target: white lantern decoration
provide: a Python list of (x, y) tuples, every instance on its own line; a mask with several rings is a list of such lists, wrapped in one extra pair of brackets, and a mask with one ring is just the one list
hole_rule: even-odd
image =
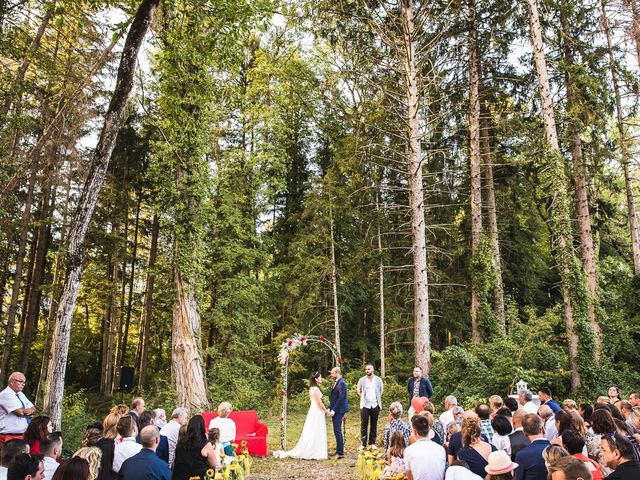
[(528, 385), (525, 381), (521, 379), (522, 380), (518, 381), (516, 385), (517, 391), (519, 393), (523, 391), (528, 390)]

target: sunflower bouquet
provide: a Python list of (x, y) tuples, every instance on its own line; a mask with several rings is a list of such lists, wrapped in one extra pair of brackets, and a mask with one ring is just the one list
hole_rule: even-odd
[(374, 445), (370, 445), (365, 448), (360, 447), (358, 459), (356, 466), (360, 480), (402, 480), (406, 478), (403, 473), (390, 477), (384, 477), (383, 474), (386, 464), (384, 457), (384, 452), (382, 452)]

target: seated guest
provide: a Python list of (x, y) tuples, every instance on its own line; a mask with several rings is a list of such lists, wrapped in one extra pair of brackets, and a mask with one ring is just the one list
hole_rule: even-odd
[(455, 460), (447, 469), (445, 473), (445, 480), (483, 480), (483, 477), (480, 477), (474, 473), (469, 469), (469, 465), (463, 460)]
[(82, 447), (76, 451), (73, 455), (74, 459), (76, 457), (86, 460), (89, 466), (89, 480), (97, 480), (100, 471), (101, 465), (101, 461), (102, 453), (99, 448), (94, 446), (88, 447)]
[(592, 477), (586, 465), (578, 460), (571, 456), (563, 457), (549, 467), (550, 480), (591, 480)]
[(494, 434), (490, 418), (490, 411), (489, 407), (485, 404), (480, 404), (476, 407), (475, 411), (479, 418), (481, 423), (481, 431), (482, 435), (488, 443), (491, 443)]
[(604, 459), (608, 467), (614, 471), (605, 478), (608, 480), (635, 480), (640, 479), (640, 463), (634, 459), (634, 450), (632, 444), (623, 436), (617, 433), (612, 434), (606, 434), (601, 437), (601, 445)]
[[(462, 438), (463, 448), (458, 452), (457, 459), (466, 461), (471, 471), (480, 477), (486, 474), (485, 469), (489, 455), (492, 451), (496, 451), (496, 447), (489, 443), (481, 439), (481, 420), (477, 417), (468, 417), (463, 420), (462, 427)], [(488, 406), (486, 414), (488, 415)]]
[(511, 445), (509, 436), (512, 432), (512, 426), (508, 418), (502, 415), (495, 415), (492, 421), (492, 426), (494, 433), (491, 443), (499, 450), (505, 450), (510, 456), (511, 452)]
[[(155, 426), (158, 428), (156, 423), (157, 417), (157, 413), (153, 410), (145, 410), (140, 414), (139, 418), (140, 432), (145, 427), (149, 425)], [(155, 450), (156, 455), (161, 459), (168, 463), (169, 458), (169, 446), (167, 437), (163, 435), (160, 435), (160, 441), (159, 445)], [(137, 438), (138, 443), (141, 443), (139, 435)]]
[(441, 421), (435, 417), (435, 408), (433, 404), (428, 399), (423, 407), (423, 411), (425, 411), (432, 415), (433, 420), (432, 425), (432, 433), (429, 438), (435, 441), (441, 445), (443, 445), (444, 440), (445, 436), (445, 430), (443, 425)]
[(386, 465), (382, 475), (383, 478), (394, 476), (402, 474), (406, 471), (406, 465), (404, 459), (404, 450), (406, 449), (406, 445), (402, 432), (398, 431), (394, 431), (391, 436), (390, 445), (386, 451), (387, 465)]
[(23, 391), (26, 381), (26, 377), (20, 372), (13, 372), (9, 377), (8, 386), (0, 392), (0, 440), (5, 441), (19, 436), (21, 438), (28, 426), (28, 420), (35, 412), (35, 408), (32, 403), (28, 400)]
[(137, 430), (137, 426), (135, 420), (132, 416), (127, 415), (120, 418), (118, 422), (117, 429), (118, 433), (121, 437), (121, 441), (115, 445), (112, 469), (114, 472), (118, 473), (124, 461), (137, 453), (141, 450), (142, 446), (136, 442)]
[(69, 459), (62, 461), (55, 473), (52, 480), (89, 480), (90, 474), (89, 464), (84, 458), (74, 457)]
[(440, 415), (439, 419), (444, 429), (451, 423), (454, 421), (453, 413), (453, 409), (458, 406), (457, 397), (450, 395), (445, 398), (444, 403), (444, 407), (445, 411)]
[[(447, 450), (446, 451), (448, 456), (447, 458), (449, 464), (453, 463), (458, 457), (458, 453), (463, 447), (462, 432), (462, 428), (460, 428), (460, 431), (454, 433), (450, 436)], [(478, 418), (476, 413), (470, 410), (463, 413), (463, 422), (468, 418)]]
[(208, 429), (215, 428), (220, 429), (221, 443), (223, 444), (226, 455), (233, 456), (235, 453), (231, 444), (235, 440), (236, 434), (236, 424), (229, 416), (232, 410), (232, 405), (228, 402), (223, 402), (219, 404), (217, 411), (218, 416), (210, 421)]
[(446, 461), (444, 448), (428, 438), (431, 427), (429, 423), (429, 417), (417, 415), (412, 418), (412, 431), (416, 438), (415, 442), (407, 447), (404, 451), (404, 458), (407, 469), (405, 473), (406, 477), (410, 480), (443, 480), (444, 476)]
[(530, 445), (519, 450), (515, 458), (515, 462), (519, 465), (515, 472), (515, 480), (547, 480), (547, 476), (548, 472), (542, 454), (543, 450), (551, 443), (544, 438), (542, 431), (542, 419), (536, 414), (527, 414), (522, 421), (523, 431), (531, 443)]
[(187, 480), (194, 476), (203, 476), (209, 468), (215, 467), (218, 462), (217, 456), (214, 448), (208, 441), (205, 435), (205, 429), (204, 420), (201, 415), (196, 415), (190, 419), (184, 435), (179, 439), (176, 447), (173, 474), (173, 480)]
[(166, 462), (160, 459), (155, 452), (160, 442), (160, 436), (158, 428), (154, 425), (147, 425), (140, 431), (140, 441), (142, 445), (140, 452), (126, 460), (121, 467), (119, 474), (119, 480), (171, 480), (172, 473)]
[(513, 480), (513, 472), (518, 466), (518, 464), (514, 463), (506, 452), (498, 450), (491, 453), (488, 458), (488, 465), (484, 468), (488, 475), (486, 477), (487, 480)]
[(15, 438), (6, 441), (1, 447), (0, 454), (0, 480), (6, 480), (7, 478), (8, 467), (15, 457), (24, 453), (29, 453), (29, 446), (24, 440)]
[(541, 387), (538, 393), (540, 401), (541, 406), (546, 405), (550, 408), (553, 413), (554, 414), (563, 408), (553, 399), (552, 394), (550, 388), (546, 387)]
[(53, 433), (40, 441), (40, 447), (43, 458), (44, 469), (43, 480), (51, 480), (59, 465), (57, 459), (61, 456), (63, 443), (62, 436), (57, 433)]
[(526, 414), (523, 410), (520, 409), (515, 412), (512, 419), (513, 431), (509, 436), (511, 455), (512, 460), (515, 460), (516, 454), (523, 448), (531, 444), (531, 442), (525, 434), (522, 427), (522, 422)]
[(570, 455), (585, 463), (586, 466), (590, 472), (593, 480), (602, 480), (604, 477), (603, 472), (600, 466), (596, 461), (591, 459), (582, 452), (585, 447), (585, 441), (582, 435), (578, 432), (569, 430), (563, 436), (563, 445)]
[(383, 428), (383, 447), (386, 452), (390, 445), (390, 438), (394, 431), (398, 431), (402, 433), (406, 445), (409, 445), (409, 438), (411, 434), (411, 426), (402, 421), (403, 408), (400, 402), (394, 402), (389, 406), (388, 425)]
[(224, 448), (220, 442), (220, 432), (218, 428), (214, 428), (208, 430), (207, 438), (209, 442), (213, 446), (217, 456), (218, 463), (215, 467), (221, 466), (221, 460), (224, 453)]
[(47, 416), (37, 416), (32, 419), (24, 433), (24, 440), (30, 445), (30, 453), (35, 454), (40, 454), (40, 446), (39, 444), (40, 440), (44, 438), (53, 432), (53, 427), (50, 418)]
[(43, 461), (41, 455), (34, 455), (23, 453), (16, 456), (8, 468), (7, 477), (8, 480), (37, 480), (41, 479), (44, 471)]
[(188, 422), (188, 414), (186, 409), (178, 406), (173, 412), (170, 421), (161, 429), (160, 434), (167, 437), (169, 449), (169, 467), (173, 468), (176, 445), (178, 441), (179, 433), (180, 428)]

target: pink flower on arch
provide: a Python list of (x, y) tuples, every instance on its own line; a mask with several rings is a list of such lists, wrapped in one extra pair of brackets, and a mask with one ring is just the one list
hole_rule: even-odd
[(343, 363), (343, 358), (341, 357), (338, 358), (338, 363)]

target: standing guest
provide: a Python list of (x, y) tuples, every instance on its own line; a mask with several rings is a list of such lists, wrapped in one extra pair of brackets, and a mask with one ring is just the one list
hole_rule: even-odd
[(374, 367), (370, 362), (365, 367), (365, 376), (361, 377), (357, 383), (356, 390), (360, 398), (361, 428), (361, 445), (364, 447), (375, 444), (377, 435), (377, 428), (378, 418), (381, 407), (381, 397), (384, 389), (382, 379), (374, 374)]
[(8, 480), (42, 480), (44, 471), (43, 461), (41, 455), (32, 455), (27, 453), (23, 453), (16, 456), (9, 466), (8, 468), (7, 477)]
[(118, 433), (121, 437), (121, 441), (115, 445), (112, 469), (115, 473), (118, 473), (124, 461), (136, 454), (141, 450), (142, 446), (136, 442), (137, 428), (134, 418), (131, 416), (127, 415), (120, 418), (118, 422), (117, 429)]
[(596, 480), (590, 473), (587, 466), (572, 456), (566, 456), (568, 457), (563, 457), (549, 467), (549, 476), (550, 480), (592, 480)]
[(640, 407), (640, 393), (636, 392), (629, 394), (629, 401), (634, 408), (636, 407)]
[(411, 419), (413, 434), (416, 438), (415, 442), (407, 447), (404, 452), (404, 458), (407, 469), (405, 473), (408, 480), (443, 480), (444, 476), (446, 461), (444, 448), (429, 439), (428, 437), (431, 426), (428, 417), (417, 415)]
[(640, 477), (640, 463), (634, 459), (634, 450), (632, 444), (623, 436), (617, 433), (603, 435), (601, 439), (601, 446), (604, 459), (608, 467), (614, 471), (605, 478), (608, 480), (638, 480)]
[(175, 449), (178, 441), (180, 428), (187, 423), (188, 414), (186, 409), (182, 407), (179, 407), (173, 410), (170, 421), (160, 430), (160, 435), (166, 436), (168, 440), (169, 450), (169, 467), (173, 468), (175, 453)]
[(542, 419), (544, 423), (544, 430), (545, 438), (550, 441), (558, 437), (558, 432), (555, 423), (555, 416), (551, 408), (547, 405), (543, 405), (538, 409), (538, 414)]
[(433, 394), (433, 388), (429, 379), (424, 375), (421, 366), (415, 366), (413, 370), (413, 375), (407, 380), (408, 402), (409, 407), (408, 414), (410, 420), (416, 411), (411, 405), (413, 397), (425, 397), (430, 398)]
[(488, 463), (485, 470), (488, 475), (486, 476), (487, 480), (513, 480), (513, 472), (518, 466), (518, 464), (513, 462), (509, 455), (501, 449), (490, 454), (488, 458)]
[(123, 416), (128, 414), (130, 410), (129, 411), (129, 407), (125, 404), (119, 404), (111, 408), (110, 412), (111, 414), (115, 414), (119, 416)]
[(493, 395), (488, 398), (489, 406), (491, 411), (491, 415), (490, 417), (492, 421), (500, 408), (503, 408), (504, 404), (504, 403), (502, 399), (499, 395)]
[(622, 415), (623, 419), (629, 426), (633, 428), (633, 422), (631, 418), (631, 415), (633, 408), (632, 404), (630, 402), (625, 400), (621, 400), (618, 404), (619, 409)]
[(596, 400), (596, 405), (601, 404), (611, 405), (611, 401), (609, 397), (607, 396), (599, 396)]
[(113, 480), (118, 476), (113, 470), (113, 462), (115, 450), (115, 441), (118, 435), (117, 430), (118, 421), (123, 416), (118, 413), (111, 413), (107, 415), (103, 421), (103, 437), (98, 441), (96, 446), (101, 449), (101, 465), (98, 477), (98, 480)]
[(173, 480), (187, 480), (195, 476), (204, 476), (207, 470), (214, 467), (218, 463), (215, 449), (208, 441), (205, 435), (205, 427), (202, 415), (196, 415), (190, 419), (184, 436), (180, 438), (176, 447), (173, 474)]
[(90, 474), (89, 464), (84, 458), (74, 457), (67, 460), (62, 461), (51, 480), (89, 480)]
[(491, 443), (494, 433), (491, 423), (490, 416), (490, 410), (488, 405), (484, 404), (481, 404), (476, 407), (475, 411), (478, 416), (480, 420), (481, 426), (481, 433), (488, 443)]
[(608, 390), (608, 397), (612, 405), (615, 405), (622, 400), (619, 390), (616, 386), (611, 386)]
[(592, 476), (593, 480), (603, 480), (604, 476), (602, 469), (598, 463), (584, 454), (585, 443), (584, 439), (580, 433), (575, 431), (569, 430), (563, 436), (563, 445), (570, 455), (585, 463)]
[(531, 443), (530, 445), (522, 449), (516, 454), (515, 461), (519, 465), (515, 472), (515, 480), (547, 480), (547, 469), (542, 454), (543, 450), (551, 443), (544, 438), (542, 431), (543, 426), (542, 419), (536, 414), (527, 414), (522, 421), (523, 431)]
[(546, 404), (551, 409), (554, 414), (563, 408), (553, 399), (552, 394), (550, 388), (546, 387), (540, 388), (538, 393), (540, 401), (541, 406)]
[(44, 471), (43, 480), (51, 480), (59, 465), (57, 459), (61, 456), (63, 441), (60, 434), (54, 433), (41, 440), (40, 445), (41, 453), (43, 456)]
[[(458, 432), (452, 433), (449, 438), (449, 442), (447, 450), (448, 457), (448, 463), (451, 464), (458, 458), (458, 453), (463, 447), (462, 427)], [(469, 410), (464, 412), (463, 417), (463, 423), (467, 418), (471, 418), (478, 419), (477, 414), (473, 411)]]
[[(496, 451), (496, 447), (489, 443), (481, 439), (481, 420), (477, 417), (468, 417), (463, 420), (462, 427), (462, 439), (463, 447), (458, 453), (457, 459), (466, 461), (471, 471), (480, 476), (485, 475), (485, 468), (488, 463), (488, 459), (489, 455), (492, 451)], [(487, 407), (487, 417), (488, 415), (488, 405)]]
[(389, 424), (383, 429), (383, 447), (385, 451), (390, 447), (390, 440), (393, 432), (398, 431), (402, 434), (406, 445), (409, 445), (409, 440), (412, 430), (411, 426), (401, 420), (403, 409), (400, 402), (393, 402), (389, 407), (389, 414), (388, 418)]
[(511, 410), (511, 412), (515, 413), (520, 407), (517, 399), (510, 397), (506, 397), (502, 400), (504, 400), (504, 405)]
[(340, 367), (333, 367), (330, 374), (334, 382), (332, 389), (329, 396), (330, 402), (330, 408), (331, 413), (333, 430), (336, 441), (336, 451), (328, 456), (335, 456), (339, 459), (344, 457), (344, 440), (342, 432), (342, 424), (344, 416), (348, 411), (347, 385), (342, 377)]
[(502, 406), (504, 407), (502, 407), (496, 411), (496, 415), (501, 415), (507, 417), (510, 422), (512, 422), (512, 420), (513, 412), (507, 407)]
[(450, 423), (453, 423), (455, 419), (454, 418), (453, 411), (458, 405), (457, 399), (454, 395), (450, 395), (445, 398), (444, 403), (444, 407), (445, 411), (440, 415), (439, 419), (444, 429), (446, 430)]
[(567, 411), (562, 410), (555, 414), (555, 425), (557, 432), (557, 438), (552, 439), (552, 443), (558, 445), (562, 445), (562, 434), (567, 430), (571, 429), (576, 430), (574, 424), (573, 420), (573, 416)]
[(218, 416), (210, 421), (207, 429), (218, 428), (220, 431), (220, 440), (224, 448), (225, 455), (234, 456), (234, 451), (231, 444), (234, 442), (236, 435), (236, 426), (235, 421), (228, 417), (232, 410), (232, 405), (228, 402), (223, 402), (219, 404), (217, 411)]
[(160, 408), (153, 409), (156, 414), (156, 426), (160, 429), (165, 426), (167, 422), (166, 419), (166, 413), (164, 409)]
[(533, 395), (531, 391), (527, 390), (523, 390), (519, 392), (518, 398), (518, 402), (523, 410), (528, 414), (537, 413), (538, 407), (533, 401)]
[(501, 415), (496, 415), (492, 421), (492, 426), (494, 433), (491, 443), (499, 450), (503, 450), (510, 455), (511, 453), (511, 445), (509, 436), (512, 432), (512, 426), (507, 416)]
[(608, 410), (603, 408), (599, 408), (594, 410), (592, 417), (592, 423), (591, 430), (594, 434), (586, 444), (589, 457), (597, 461), (602, 468), (605, 477), (612, 471), (607, 465), (603, 454), (601, 440), (600, 442), (602, 436), (616, 431), (615, 421)]
[(93, 446), (91, 447), (82, 447), (73, 454), (73, 458), (80, 458), (86, 460), (89, 466), (89, 480), (97, 480), (100, 470), (101, 466), (101, 462), (102, 452), (98, 447)]
[(8, 385), (0, 394), (0, 444), (5, 441), (11, 438), (21, 438), (26, 430), (31, 418), (35, 412), (35, 408), (32, 403), (28, 400), (23, 391), (26, 381), (26, 377), (20, 372), (14, 372), (9, 376)]
[(550, 465), (556, 462), (561, 458), (565, 457), (570, 456), (569, 452), (561, 446), (552, 444), (544, 449), (542, 453), (543, 458), (548, 471)]
[(119, 480), (171, 480), (172, 473), (166, 462), (160, 459), (156, 452), (157, 447), (160, 443), (160, 436), (158, 428), (154, 425), (147, 425), (140, 431), (140, 439), (142, 446), (140, 452), (126, 460), (121, 467), (119, 474)]
[(47, 416), (37, 416), (32, 418), (32, 419), (24, 433), (24, 440), (30, 445), (30, 454), (40, 454), (40, 440), (44, 438), (53, 432), (53, 427), (50, 418)]
[(102, 424), (103, 426), (103, 437), (114, 440), (118, 437), (117, 428), (118, 422), (122, 415), (114, 413), (109, 413), (104, 419)]
[(562, 409), (566, 411), (571, 411), (573, 410), (577, 411), (578, 409), (577, 403), (573, 400), (571, 399), (565, 399), (562, 403)]
[(445, 444), (444, 443), (445, 437), (445, 431), (443, 426), (439, 419), (436, 420), (434, 415), (435, 411), (434, 405), (431, 402), (427, 401), (423, 407), (423, 410), (431, 415), (433, 419), (432, 424), (432, 429), (433, 435), (430, 434), (430, 438), (435, 441), (441, 445)]
[(591, 404), (585, 403), (581, 403), (578, 410), (579, 414), (583, 419), (588, 429), (591, 425), (591, 417), (593, 413), (593, 408)]
[(521, 408), (514, 413), (512, 418), (513, 428), (513, 432), (509, 436), (511, 448), (511, 456), (512, 460), (515, 460), (516, 454), (522, 449), (530, 445), (530, 441), (524, 432), (522, 425), (522, 422), (526, 414)]
[[(150, 425), (155, 427), (160, 431), (156, 423), (157, 417), (155, 410), (144, 410), (140, 415), (140, 433), (143, 428)], [(163, 435), (160, 435), (160, 439), (158, 447), (154, 450), (157, 456), (162, 460), (168, 463), (169, 455), (169, 446), (167, 437)], [(140, 434), (136, 440), (139, 443), (141, 443)]]
[(396, 430), (392, 433), (389, 447), (386, 451), (387, 465), (384, 470), (382, 477), (385, 478), (401, 474), (407, 470), (404, 458), (404, 451), (407, 445), (401, 432)]
[(7, 478), (8, 467), (15, 457), (24, 453), (29, 453), (29, 445), (22, 439), (15, 438), (7, 441), (1, 446), (0, 455), (0, 480), (6, 480)]
[(130, 410), (129, 415), (134, 419), (139, 431), (139, 417), (141, 413), (145, 410), (145, 401), (141, 397), (137, 397), (132, 401)]

